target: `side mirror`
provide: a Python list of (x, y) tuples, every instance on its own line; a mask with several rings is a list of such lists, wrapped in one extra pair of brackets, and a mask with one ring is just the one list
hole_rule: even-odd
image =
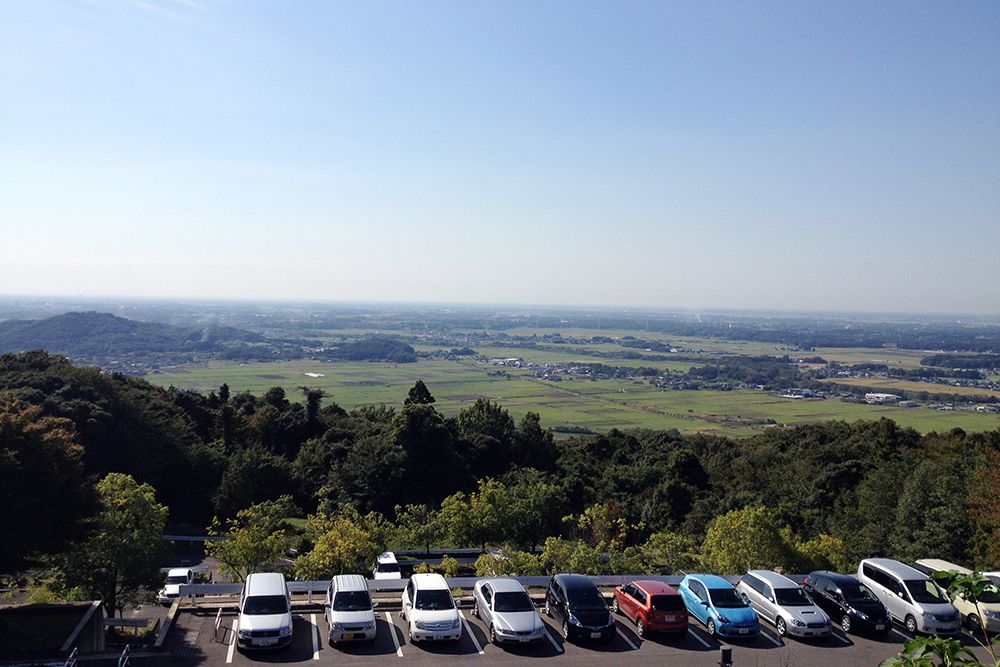
[(379, 602), (377, 601), (373, 601), (372, 603), (372, 607), (374, 608), (379, 606)]
[(709, 604), (707, 600), (702, 600), (701, 603), (701, 605), (706, 607), (706, 609), (709, 605)]
[(897, 590), (896, 592), (895, 590), (896, 595), (900, 598), (904, 598), (904, 594), (902, 590)]
[(404, 605), (408, 608), (411, 608), (412, 606), (413, 605), (409, 602), (408, 602)]

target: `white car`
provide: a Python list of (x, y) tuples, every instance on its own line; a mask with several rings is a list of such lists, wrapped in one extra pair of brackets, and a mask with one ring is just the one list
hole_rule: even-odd
[(443, 576), (435, 573), (417, 573), (410, 578), (402, 594), (400, 615), (407, 622), (409, 641), (413, 642), (427, 640), (446, 640), (459, 641), (462, 633), (460, 617), (450, 590)]
[(325, 607), (325, 615), (329, 630), (328, 637), (330, 643), (361, 640), (366, 641), (374, 641), (376, 637), (375, 605), (370, 596), (367, 581), (361, 575), (339, 575), (332, 578), (326, 594)]
[(824, 637), (831, 635), (832, 627), (830, 619), (824, 611), (812, 601), (802, 588), (792, 580), (776, 572), (765, 570), (750, 570), (739, 582), (736, 589), (759, 615), (773, 624), (779, 636), (812, 637)]
[[(991, 633), (1000, 633), (1000, 579), (988, 573), (984, 573), (984, 577), (991, 585), (981, 596), (977, 605), (960, 596), (953, 603), (969, 626), (976, 630), (985, 626), (986, 630)], [(967, 575), (974, 573), (967, 568), (939, 559), (922, 559), (915, 562), (916, 568), (929, 575), (938, 572), (954, 572)]]
[(394, 552), (383, 552), (377, 557), (376, 562), (373, 567), (372, 573), (375, 580), (398, 580), (402, 578), (399, 565)]
[(269, 648), (290, 646), (292, 641), (293, 622), (291, 612), (291, 598), (283, 575), (279, 573), (254, 573), (247, 577), (239, 603), (239, 615), (237, 621), (238, 648)]
[(927, 634), (952, 635), (959, 633), (962, 625), (959, 612), (936, 583), (925, 574), (896, 560), (881, 558), (863, 559), (859, 565), (857, 576), (860, 581), (870, 588), (889, 611), (894, 620), (903, 624), (909, 632), (915, 634), (919, 632)]
[(194, 583), (195, 576), (193, 570), (188, 568), (175, 568), (168, 570), (164, 585), (158, 593), (158, 603), (163, 604), (170, 605), (180, 597), (179, 590), (180, 585), (182, 585)]
[(474, 615), (487, 625), (490, 639), (494, 644), (505, 643), (528, 643), (542, 640), (544, 636), (544, 624), (536, 610), (534, 604), (521, 584), (514, 579), (504, 578), (478, 580), (474, 587)]

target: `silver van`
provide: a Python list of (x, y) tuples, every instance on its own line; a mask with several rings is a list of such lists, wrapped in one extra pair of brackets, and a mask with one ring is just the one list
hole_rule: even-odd
[(736, 588), (747, 603), (761, 616), (773, 624), (779, 636), (812, 637), (825, 637), (830, 635), (832, 631), (831, 621), (825, 612), (817, 606), (804, 590), (792, 580), (776, 572), (765, 570), (751, 570), (741, 578)]
[(910, 633), (949, 635), (959, 632), (961, 623), (958, 611), (937, 584), (925, 574), (896, 560), (881, 558), (861, 560), (857, 573), (858, 579), (869, 587), (889, 611), (893, 618), (904, 625)]

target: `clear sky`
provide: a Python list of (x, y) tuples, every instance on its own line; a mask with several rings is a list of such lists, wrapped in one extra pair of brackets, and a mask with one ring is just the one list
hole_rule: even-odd
[(228, 298), (494, 302), (499, 303), (1000, 313), (1000, 1), (983, 2), (714, 2), (632, 1), (280, 2), (221, 0), (0, 0), (0, 293)]

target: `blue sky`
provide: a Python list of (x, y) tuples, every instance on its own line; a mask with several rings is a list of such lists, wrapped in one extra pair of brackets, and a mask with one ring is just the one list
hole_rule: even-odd
[(1000, 3), (840, 2), (239, 2), (231, 0), (0, 1), (0, 293), (284, 299), (435, 301), (724, 308), (1000, 313)]

